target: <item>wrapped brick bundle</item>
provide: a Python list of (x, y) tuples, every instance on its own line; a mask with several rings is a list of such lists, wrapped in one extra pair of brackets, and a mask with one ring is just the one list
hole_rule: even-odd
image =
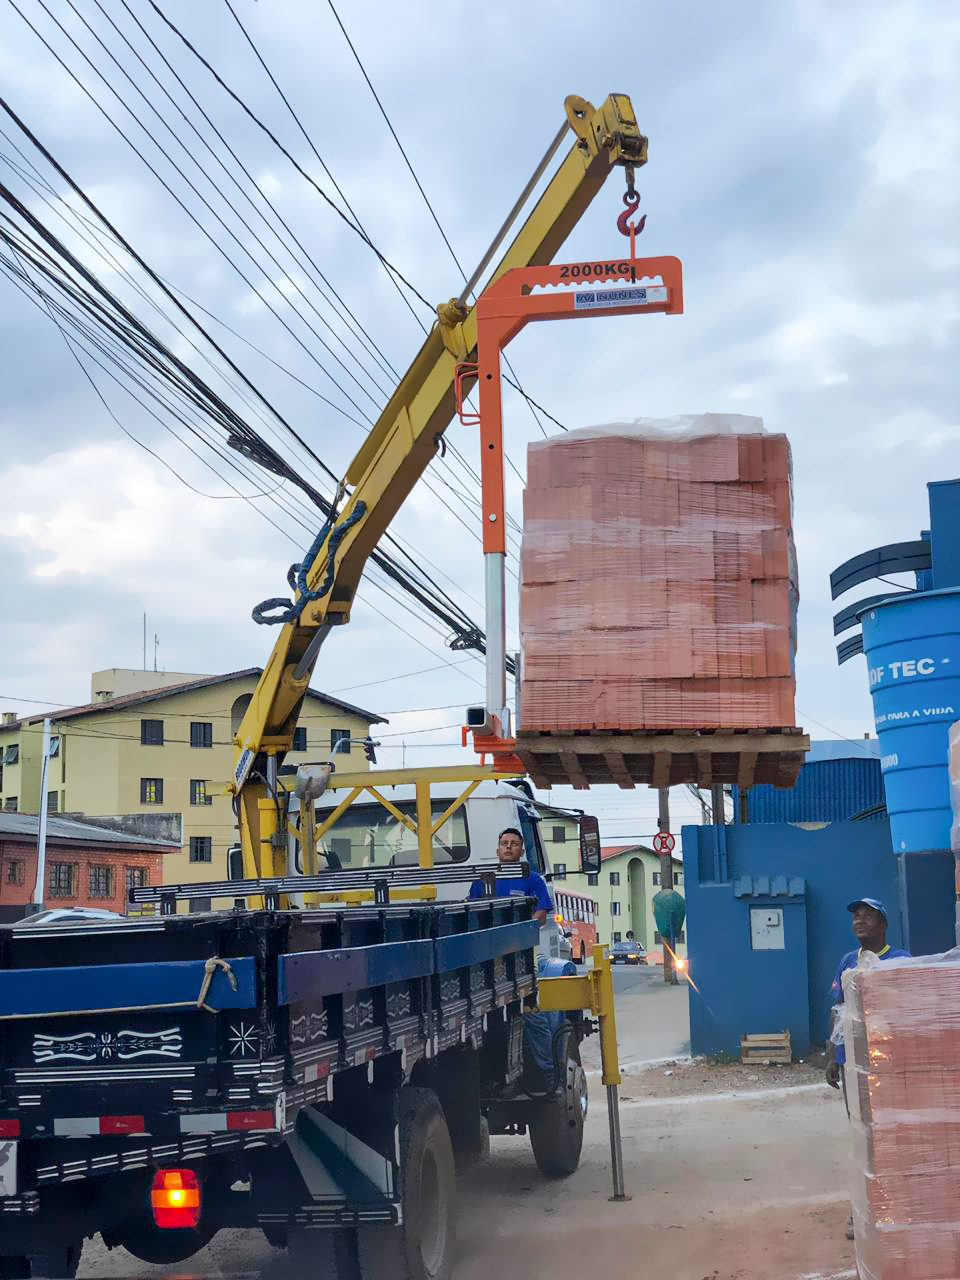
[(960, 1275), (960, 1022), (960, 951), (941, 956), (888, 961), (844, 974), (844, 1035), (847, 1059), (847, 1091), (854, 1134), (853, 1158), (854, 1172), (853, 1205), (860, 1280), (956, 1280)]
[(519, 721), (521, 731), (741, 728), (780, 728), (794, 725), (797, 584), (792, 532), (791, 458), (786, 436), (766, 434), (758, 418), (709, 414), (679, 419), (649, 420), (572, 432), (529, 446), (521, 563), (520, 618), (522, 669)]

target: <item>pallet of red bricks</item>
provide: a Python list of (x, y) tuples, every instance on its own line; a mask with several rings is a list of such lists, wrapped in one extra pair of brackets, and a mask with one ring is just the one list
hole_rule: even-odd
[(844, 978), (844, 1034), (847, 1062), (846, 1086), (853, 1130), (853, 1205), (857, 1260), (861, 1280), (957, 1280), (960, 1273), (960, 952), (952, 952), (944, 956), (892, 961), (850, 971)]
[(789, 443), (784, 435), (767, 433), (758, 417), (706, 414), (672, 419), (647, 419), (572, 432), (530, 445), (524, 507), (520, 597), (522, 668), (519, 722), (521, 731), (776, 728), (794, 726), (797, 577), (792, 532), (792, 476)]

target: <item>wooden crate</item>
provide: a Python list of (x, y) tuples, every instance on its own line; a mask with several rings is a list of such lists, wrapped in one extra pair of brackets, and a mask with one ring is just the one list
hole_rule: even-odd
[(783, 1063), (788, 1064), (792, 1062), (791, 1040), (789, 1031), (762, 1035), (742, 1035), (741, 1040), (741, 1063), (748, 1064)]
[(597, 785), (618, 785), (623, 789), (644, 785), (660, 788), (691, 783), (704, 787), (733, 783), (745, 791), (758, 783), (790, 788), (795, 782), (811, 742), (800, 728), (787, 728), (755, 730), (699, 730), (555, 732), (551, 733), (519, 732), (515, 751), (536, 786), (544, 788), (566, 784), (580, 790)]

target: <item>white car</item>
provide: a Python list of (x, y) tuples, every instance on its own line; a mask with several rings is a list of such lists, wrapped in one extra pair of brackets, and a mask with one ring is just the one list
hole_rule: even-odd
[(118, 913), (103, 909), (80, 907), (48, 909), (27, 916), (16, 922), (12, 927), (17, 929), (34, 927), (38, 925), (92, 923), (119, 920), (125, 918)]

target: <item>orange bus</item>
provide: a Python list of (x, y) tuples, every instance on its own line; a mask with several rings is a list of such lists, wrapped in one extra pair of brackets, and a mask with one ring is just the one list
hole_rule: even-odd
[(565, 891), (557, 891), (555, 895), (556, 905), (556, 921), (560, 928), (569, 934), (574, 961), (583, 964), (597, 940), (596, 917), (596, 902), (589, 897)]

